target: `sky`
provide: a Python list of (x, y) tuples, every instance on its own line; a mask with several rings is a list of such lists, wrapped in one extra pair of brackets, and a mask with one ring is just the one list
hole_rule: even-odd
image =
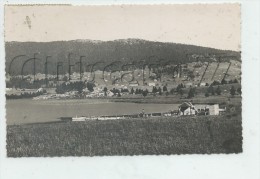
[(213, 4), (159, 5), (130, 5), (98, 6), (82, 6), (60, 5), (7, 6), (5, 6), (5, 20), (4, 24), (5, 32), (5, 41), (18, 41), (22, 42), (29, 41), (43, 42), (56, 41), (64, 41), (80, 39), (100, 40), (105, 41), (119, 39), (136, 38), (154, 41), (179, 43), (196, 45), (221, 49), (240, 51), (241, 37), (241, 24), (240, 4)]

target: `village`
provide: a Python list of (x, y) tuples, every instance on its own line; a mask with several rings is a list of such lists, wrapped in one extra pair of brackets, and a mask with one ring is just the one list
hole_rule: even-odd
[[(144, 97), (150, 93), (159, 94), (165, 93), (166, 96), (174, 93), (172, 92), (178, 88), (185, 88), (194, 87), (192, 88), (207, 87), (214, 85), (239, 84), (241, 79), (240, 69), (242, 63), (232, 60), (229, 63), (225, 62), (221, 63), (217, 62), (194, 62), (175, 66), (173, 65), (169, 65), (162, 67), (153, 68), (146, 66), (143, 69), (137, 68), (131, 70), (105, 71), (96, 70), (91, 72), (83, 72), (81, 73), (76, 70), (72, 73), (58, 74), (54, 75), (38, 73), (34, 75), (30, 74), (22, 76), (7, 76), (6, 80), (7, 88), (7, 95), (11, 95), (15, 98), (18, 95), (24, 93), (37, 93), (37, 96), (33, 96), (35, 100), (42, 99), (58, 99), (81, 98), (95, 98), (128, 96), (130, 94), (140, 95)], [(67, 90), (61, 89), (65, 86), (69, 86)]]

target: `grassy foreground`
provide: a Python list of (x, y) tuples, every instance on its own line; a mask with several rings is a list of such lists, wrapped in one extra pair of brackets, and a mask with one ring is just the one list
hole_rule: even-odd
[(186, 154), (225, 153), (238, 153), (242, 152), (242, 134), (241, 115), (237, 116), (223, 116), (171, 117), (147, 119), (125, 120), (92, 121), (84, 122), (53, 123), (39, 124), (34, 124), (7, 126), (7, 151), (8, 157), (29, 157), (52, 156), (92, 156), (115, 155), (131, 155)]

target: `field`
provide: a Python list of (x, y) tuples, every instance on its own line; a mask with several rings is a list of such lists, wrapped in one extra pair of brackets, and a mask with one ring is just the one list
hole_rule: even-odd
[(221, 116), (171, 117), (147, 119), (125, 120), (92, 121), (84, 122), (52, 123), (15, 125), (7, 126), (7, 151), (8, 157), (30, 157), (53, 156), (102, 156), (106, 155), (110, 156), (115, 155), (153, 155), (188, 154), (227, 153), (238, 153), (242, 152), (242, 138), (241, 115), (228, 115), (226, 116)]

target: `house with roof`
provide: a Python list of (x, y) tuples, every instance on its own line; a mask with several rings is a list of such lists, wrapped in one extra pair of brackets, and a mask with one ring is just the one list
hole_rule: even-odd
[(186, 102), (182, 103), (179, 107), (179, 115), (196, 115), (198, 112), (194, 105), (190, 102)]
[(129, 81), (129, 86), (134, 87), (135, 86), (139, 86), (139, 85), (138, 81), (131, 81), (130, 83)]

